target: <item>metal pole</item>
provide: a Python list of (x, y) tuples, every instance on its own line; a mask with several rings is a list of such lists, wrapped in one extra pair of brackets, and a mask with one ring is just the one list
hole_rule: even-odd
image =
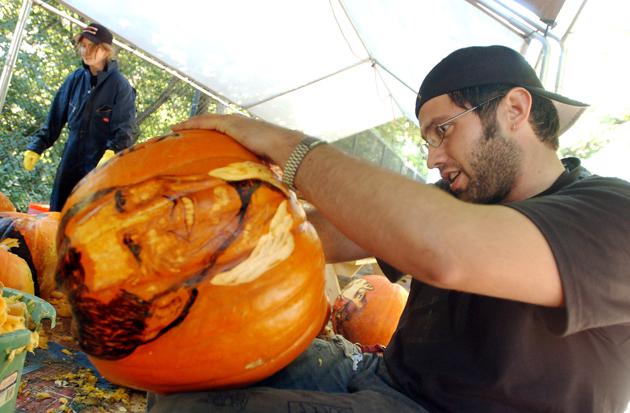
[(586, 4), (587, 0), (583, 0), (579, 8), (570, 24), (565, 33), (562, 37), (559, 43), (560, 43), (561, 47), (565, 52), (560, 60), (558, 70), (556, 76), (555, 90), (557, 93), (560, 89), (562, 78), (564, 71), (564, 59), (566, 52), (566, 41), (572, 30), (575, 24), (582, 12)]
[[(504, 19), (509, 23), (523, 31), (525, 33), (524, 38), (535, 38), (542, 44), (542, 59), (539, 74), (540, 80), (545, 84), (549, 83), (547, 69), (550, 56), (550, 52), (549, 43), (544, 35), (539, 32), (541, 26), (533, 23), (528, 19), (517, 13), (505, 5), (500, 3), (494, 2), (492, 5), (489, 1), (483, 0), (475, 0), (474, 4), (485, 8), (491, 12), (496, 14)], [(496, 7), (494, 3), (518, 17), (523, 21), (518, 21), (512, 17), (507, 15)], [(554, 36), (556, 40), (558, 38)]]
[(18, 16), (18, 20), (14, 31), (12, 40), (7, 54), (7, 58), (1, 75), (0, 76), (0, 113), (2, 112), (13, 70), (24, 34), (24, 30), (32, 7), (32, 0), (23, 0), (21, 8)]
[[(517, 16), (539, 32), (542, 39), (546, 39), (548, 37), (555, 41), (558, 45), (559, 49), (558, 64), (556, 71), (555, 83), (553, 86), (555, 92), (558, 92), (560, 75), (563, 63), (565, 51), (563, 42), (554, 34), (549, 31), (549, 26), (545, 27), (536, 22), (519, 12), (510, 8), (503, 4), (500, 4), (501, 6)], [(545, 40), (541, 40), (543, 43), (544, 52), (541, 68), (541, 79), (547, 88), (551, 86), (551, 80), (547, 80), (548, 76), (547, 71), (547, 64), (545, 55), (549, 53), (549, 45)]]
[(198, 108), (199, 106), (200, 96), (200, 92), (199, 90), (195, 90), (192, 100), (191, 105), (190, 116), (194, 116), (197, 115)]

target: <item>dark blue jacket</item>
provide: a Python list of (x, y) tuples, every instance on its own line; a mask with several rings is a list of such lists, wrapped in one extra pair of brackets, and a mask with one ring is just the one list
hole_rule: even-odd
[(38, 131), (31, 136), (27, 148), (40, 154), (55, 143), (66, 123), (69, 129), (68, 139), (56, 175), (50, 202), (51, 211), (60, 211), (76, 183), (95, 167), (105, 151), (109, 149), (117, 152), (132, 145), (137, 137), (135, 133), (136, 127), (135, 92), (123, 75), (119, 72), (117, 62), (111, 61), (103, 71), (97, 73), (96, 85), (92, 87), (90, 82), (91, 74), (88, 67), (84, 65), (69, 76), (57, 92), (52, 104), (46, 121)]

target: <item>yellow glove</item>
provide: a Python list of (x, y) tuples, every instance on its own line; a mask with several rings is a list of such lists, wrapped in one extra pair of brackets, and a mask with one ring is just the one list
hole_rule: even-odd
[(115, 155), (115, 151), (109, 149), (105, 151), (102, 157), (99, 161), (97, 165), (97, 167), (99, 167), (106, 163), (107, 161)]
[(27, 171), (32, 171), (35, 166), (40, 158), (40, 154), (30, 150), (26, 150), (24, 153), (23, 166)]

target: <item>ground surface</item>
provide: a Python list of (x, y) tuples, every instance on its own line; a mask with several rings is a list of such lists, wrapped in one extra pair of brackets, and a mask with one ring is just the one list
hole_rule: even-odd
[(27, 355), (15, 412), (22, 413), (26, 412), (33, 413), (74, 412), (90, 413), (99, 412), (122, 412), (139, 413), (145, 411), (145, 393), (115, 386), (103, 379), (92, 366), (84, 353), (80, 351), (70, 332), (70, 318), (58, 318), (57, 326), (51, 330), (47, 330), (48, 339), (47, 348), (37, 348), (33, 354)]

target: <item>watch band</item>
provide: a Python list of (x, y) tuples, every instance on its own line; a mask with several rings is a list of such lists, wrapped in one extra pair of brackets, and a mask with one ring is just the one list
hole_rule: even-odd
[(294, 180), (298, 169), (304, 158), (311, 150), (320, 145), (326, 143), (325, 141), (312, 137), (307, 136), (303, 138), (290, 155), (285, 165), (283, 173), (282, 182), (290, 188), (291, 190), (296, 191), (294, 184)]

